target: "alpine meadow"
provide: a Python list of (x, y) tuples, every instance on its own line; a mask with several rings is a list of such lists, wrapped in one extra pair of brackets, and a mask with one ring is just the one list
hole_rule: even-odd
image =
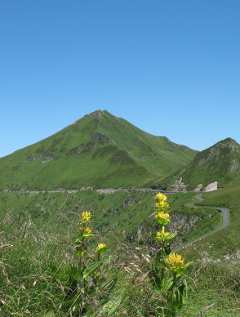
[[(144, 132), (126, 121), (116, 117), (105, 111), (97, 110), (45, 140), (16, 152), (0, 160), (1, 180), (0, 206), (1, 214), (1, 312), (3, 316), (194, 316), (207, 312), (207, 316), (231, 316), (240, 303), (237, 290), (239, 277), (238, 260), (238, 226), (240, 222), (237, 211), (238, 183), (237, 163), (239, 146), (234, 140), (226, 139), (202, 153), (172, 142), (165, 137), (157, 137)], [(214, 192), (206, 187), (213, 181), (218, 183), (221, 188)]]
[(86, 0), (40, 0), (0, 0), (0, 246), (0, 317), (240, 317), (240, 131), (239, 126), (240, 104), (240, 1), (234, 0), (174, 0), (170, 1), (148, 0)]

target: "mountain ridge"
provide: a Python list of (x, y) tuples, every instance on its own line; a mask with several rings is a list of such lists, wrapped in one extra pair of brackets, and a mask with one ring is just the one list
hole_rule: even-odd
[(237, 181), (240, 177), (240, 146), (238, 142), (232, 138), (228, 137), (220, 141), (206, 149), (200, 152), (198, 152), (192, 162), (187, 166), (183, 170), (181, 174), (184, 183), (192, 188), (197, 185), (201, 184), (205, 186), (209, 183), (216, 181), (223, 185)]
[(124, 119), (116, 117), (107, 111), (97, 110), (85, 116), (51, 136), (41, 141), (26, 147), (0, 159), (0, 188), (7, 187), (43, 187), (50, 188), (63, 187), (98, 186), (102, 187), (111, 186), (140, 186), (154, 178), (162, 179), (172, 171), (184, 166), (191, 161), (196, 152), (187, 147), (175, 144), (166, 138), (151, 135), (136, 127)]

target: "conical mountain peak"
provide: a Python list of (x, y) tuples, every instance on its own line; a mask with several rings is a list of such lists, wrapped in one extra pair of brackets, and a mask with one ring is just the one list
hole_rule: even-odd
[(168, 140), (162, 141), (162, 139), (144, 132), (125, 120), (117, 117), (104, 110), (97, 110), (80, 119), (76, 122), (50, 137), (0, 160), (1, 185), (5, 188), (12, 186), (38, 188), (78, 188), (84, 186), (111, 187), (130, 186), (142, 186), (154, 179), (163, 179), (170, 173), (186, 166), (193, 158), (195, 151), (178, 145)]

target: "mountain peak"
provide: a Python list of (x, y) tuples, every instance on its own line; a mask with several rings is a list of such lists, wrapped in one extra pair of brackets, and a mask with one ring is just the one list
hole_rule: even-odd
[(240, 145), (232, 138), (228, 137), (205, 150), (197, 154), (194, 159), (190, 164), (185, 170), (183, 174), (184, 182), (194, 187), (200, 184), (207, 185), (211, 182), (217, 181), (223, 184), (229, 183), (240, 176)]
[[(154, 179), (162, 179), (169, 175), (169, 171), (175, 171), (186, 166), (193, 158), (196, 152), (170, 142), (162, 142), (162, 138), (158, 138), (142, 131), (127, 121), (119, 118), (104, 110), (99, 109), (79, 119), (76, 123), (69, 126), (48, 138), (15, 153), (9, 158), (1, 159), (0, 166), (0, 186), (26, 186), (40, 188), (79, 188), (83, 186), (112, 187), (142, 186)], [(15, 173), (16, 165), (18, 169), (16, 177), (12, 177)], [(29, 168), (26, 175), (26, 164)]]
[(86, 115), (86, 117), (88, 117), (93, 118), (97, 120), (101, 120), (103, 117), (105, 113), (106, 115), (106, 112), (107, 111), (98, 109)]
[(103, 116), (110, 115), (111, 115), (108, 111), (100, 109), (98, 109), (94, 111), (87, 114), (80, 118), (75, 121), (75, 124), (81, 124), (82, 120), (85, 120), (87, 118), (95, 119), (95, 120), (99, 121), (105, 117)]
[(116, 117), (106, 110), (98, 109), (86, 115), (85, 117), (96, 119), (98, 121), (102, 120), (103, 119), (108, 117), (108, 118), (112, 117), (110, 118), (116, 118)]
[(230, 137), (229, 137), (227, 138), (226, 138), (219, 142), (220, 143), (225, 144), (229, 144), (232, 145), (230, 144), (239, 145), (237, 142), (237, 141)]
[(240, 147), (239, 143), (236, 142), (233, 138), (229, 137), (225, 139), (212, 146), (210, 149), (227, 148), (230, 150), (235, 150), (239, 151)]
[(94, 111), (90, 113), (89, 112), (89, 116), (96, 117), (94, 118), (99, 118), (103, 116), (106, 111), (104, 110), (98, 109)]

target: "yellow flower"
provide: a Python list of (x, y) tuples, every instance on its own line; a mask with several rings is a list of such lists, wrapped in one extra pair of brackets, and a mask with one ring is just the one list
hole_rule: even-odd
[(86, 210), (82, 212), (80, 216), (80, 220), (85, 223), (87, 223), (91, 220), (92, 216), (90, 211)]
[(167, 200), (167, 196), (164, 194), (159, 192), (159, 193), (156, 194), (155, 197), (156, 202), (166, 202)]
[(83, 233), (83, 237), (88, 237), (92, 236), (92, 229), (89, 227), (85, 227), (85, 229), (84, 227), (82, 231)]
[(156, 212), (165, 212), (169, 210), (169, 204), (167, 200), (167, 196), (165, 194), (161, 193), (157, 193), (155, 197), (155, 206)]
[(97, 245), (97, 249), (96, 249), (99, 254), (102, 253), (104, 253), (107, 249), (107, 245), (104, 243), (100, 243)]
[(165, 263), (169, 268), (171, 270), (176, 273), (181, 273), (186, 267), (186, 265), (183, 257), (179, 254), (172, 252), (165, 258)]
[(169, 208), (169, 203), (166, 201), (156, 201), (155, 206), (158, 211), (168, 210)]
[(169, 224), (170, 222), (170, 217), (169, 213), (161, 212), (157, 212), (155, 215), (155, 217), (157, 221), (159, 224), (164, 226), (165, 225)]
[(168, 241), (174, 238), (176, 235), (173, 233), (165, 231), (165, 229), (163, 226), (162, 230), (156, 233), (156, 240), (162, 242)]

